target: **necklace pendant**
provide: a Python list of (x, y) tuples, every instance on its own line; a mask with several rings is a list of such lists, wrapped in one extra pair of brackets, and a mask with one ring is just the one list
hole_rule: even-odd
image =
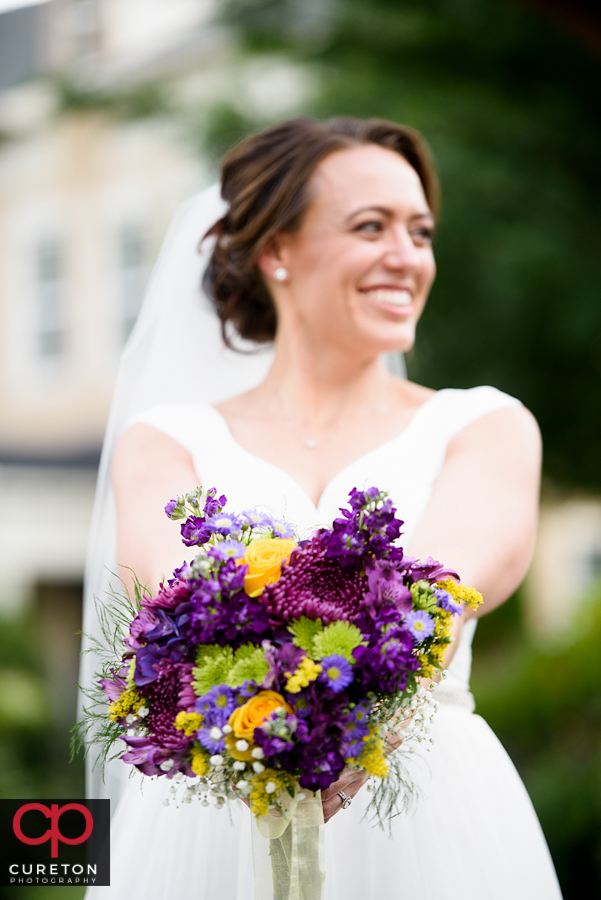
[(306, 449), (314, 449), (316, 446), (316, 441), (313, 439), (307, 439), (304, 441), (304, 445)]

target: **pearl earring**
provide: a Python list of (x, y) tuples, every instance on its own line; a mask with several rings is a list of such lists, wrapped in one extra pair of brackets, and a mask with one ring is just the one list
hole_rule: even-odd
[(281, 282), (285, 280), (288, 276), (288, 272), (286, 268), (282, 267), (277, 267), (274, 272), (274, 278)]

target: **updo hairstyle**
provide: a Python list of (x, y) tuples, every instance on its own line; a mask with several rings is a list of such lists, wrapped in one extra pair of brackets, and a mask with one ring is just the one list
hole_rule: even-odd
[(204, 235), (216, 237), (215, 247), (203, 279), (203, 286), (214, 304), (220, 319), (225, 343), (231, 346), (231, 326), (245, 339), (261, 343), (273, 341), (277, 323), (274, 303), (256, 261), (263, 247), (278, 232), (292, 232), (298, 228), (311, 201), (309, 182), (319, 162), (334, 151), (372, 143), (396, 152), (410, 164), (419, 176), (429, 208), (437, 215), (439, 203), (439, 187), (429, 151), (421, 135), (413, 129), (383, 120), (343, 117), (322, 121), (306, 117), (289, 120), (243, 139), (224, 157), (221, 168), (222, 196), (229, 206), (228, 212)]

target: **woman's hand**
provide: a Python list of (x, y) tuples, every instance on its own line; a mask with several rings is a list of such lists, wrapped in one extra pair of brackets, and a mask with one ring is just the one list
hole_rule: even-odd
[(321, 796), (324, 816), (324, 822), (327, 823), (342, 807), (343, 800), (338, 795), (338, 791), (342, 791), (349, 797), (353, 799), (368, 779), (366, 775), (352, 768), (347, 768), (343, 770), (340, 778), (323, 791)]

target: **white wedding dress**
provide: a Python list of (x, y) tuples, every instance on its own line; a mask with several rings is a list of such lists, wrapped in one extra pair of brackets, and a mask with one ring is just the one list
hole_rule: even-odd
[[(556, 900), (561, 896), (550, 856), (530, 799), (509, 757), (485, 721), (474, 713), (474, 701), (469, 689), (471, 643), (477, 622), (473, 619), (466, 626), (447, 679), (436, 691), (441, 706), (435, 720), (433, 749), (413, 754), (408, 764), (419, 794), (410, 813), (393, 819), (391, 836), (361, 819), (370, 795), (363, 788), (347, 811), (340, 811), (325, 828), (327, 872), (324, 900)], [(405, 431), (347, 466), (332, 479), (316, 506), (292, 476), (242, 448), (233, 438), (223, 417), (209, 404), (155, 407), (137, 418), (172, 436), (191, 453), (200, 483), (226, 494), (231, 510), (262, 506), (284, 515), (303, 534), (334, 519), (352, 487), (375, 486), (389, 491), (405, 524), (402, 532), (408, 543), (426, 507), (451, 438), (480, 416), (520, 402), (488, 386), (465, 391), (450, 389), (437, 392), (416, 413)], [(89, 889), (89, 900), (253, 900), (250, 812), (239, 800), (231, 804), (231, 812), (202, 807), (199, 801), (177, 807), (163, 805), (170, 785), (166, 778), (151, 779), (136, 775), (130, 780), (112, 821), (112, 887)]]

